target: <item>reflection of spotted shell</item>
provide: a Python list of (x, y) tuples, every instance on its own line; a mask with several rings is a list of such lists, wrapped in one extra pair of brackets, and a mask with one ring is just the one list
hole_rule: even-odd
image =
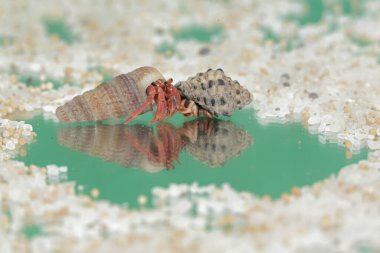
[[(250, 146), (253, 142), (252, 137), (244, 130), (239, 128), (231, 122), (206, 118), (202, 118), (202, 119), (189, 122), (189, 127), (192, 127), (194, 123), (198, 124), (197, 131), (197, 137), (195, 142), (188, 141), (185, 146), (185, 150), (193, 156), (194, 158), (211, 167), (217, 167), (223, 165), (223, 163), (230, 159), (239, 155), (244, 150)], [(206, 123), (209, 127), (205, 128), (203, 123)]]
[(202, 108), (210, 112), (215, 116), (231, 116), (233, 112), (242, 108), (252, 102), (252, 94), (238, 83), (225, 75), (222, 69), (214, 70), (210, 69), (203, 73), (199, 73), (195, 76), (190, 78), (186, 81), (177, 83), (176, 86), (180, 91), (182, 96), (197, 103)]

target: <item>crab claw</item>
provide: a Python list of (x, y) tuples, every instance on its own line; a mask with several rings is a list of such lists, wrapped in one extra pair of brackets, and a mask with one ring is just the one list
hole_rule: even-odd
[(124, 123), (127, 124), (137, 117), (141, 112), (143, 112), (146, 107), (150, 104), (151, 104), (156, 94), (155, 88), (153, 86), (149, 86), (147, 89), (147, 94), (148, 96), (146, 102), (139, 107), (128, 119), (126, 119)]
[(166, 104), (165, 95), (164, 91), (159, 86), (157, 93), (157, 101), (156, 99), (157, 107), (156, 114), (154, 118), (150, 123), (153, 123), (162, 119), (166, 118), (167, 112), (166, 113), (167, 108)]

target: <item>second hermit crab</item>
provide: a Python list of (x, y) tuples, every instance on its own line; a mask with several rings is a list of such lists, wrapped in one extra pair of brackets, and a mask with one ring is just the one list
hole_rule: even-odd
[(117, 76), (108, 83), (103, 83), (93, 89), (73, 98), (72, 100), (57, 108), (56, 115), (61, 121), (70, 123), (88, 121), (93, 121), (117, 118), (128, 117), (125, 122), (127, 123), (131, 121), (139, 115), (153, 109), (153, 103), (157, 105), (156, 115), (151, 122), (165, 119), (174, 115), (177, 111), (187, 117), (203, 115), (210, 117), (231, 116), (233, 112), (240, 109), (252, 102), (252, 94), (237, 82), (225, 75), (222, 69), (214, 70), (210, 69), (175, 85), (172, 84), (173, 80), (171, 79), (166, 80), (158, 70), (152, 67), (141, 67), (131, 72)]

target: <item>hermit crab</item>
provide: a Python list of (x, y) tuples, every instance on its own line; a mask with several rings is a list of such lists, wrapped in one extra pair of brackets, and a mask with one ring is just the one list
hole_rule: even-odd
[(187, 117), (203, 115), (208, 117), (231, 116), (233, 112), (240, 109), (252, 101), (252, 94), (237, 82), (225, 75), (223, 69), (218, 69), (214, 70), (210, 69), (205, 72), (196, 75), (174, 85), (172, 79), (165, 80), (163, 76), (156, 68), (150, 67), (140, 67), (129, 73), (119, 75), (114, 78), (108, 83), (103, 83), (92, 90), (88, 91), (81, 95), (75, 97), (64, 105), (57, 108), (56, 113), (59, 120), (69, 123), (127, 117), (125, 123), (129, 122), (141, 114), (153, 110), (153, 102), (157, 105), (156, 115), (151, 122), (159, 121), (165, 119), (174, 115), (177, 111)]

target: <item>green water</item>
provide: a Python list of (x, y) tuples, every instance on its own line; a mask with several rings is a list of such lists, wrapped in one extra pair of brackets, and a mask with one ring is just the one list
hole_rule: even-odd
[(47, 18), (42, 21), (45, 29), (46, 34), (49, 36), (57, 36), (58, 38), (59, 39), (65, 43), (70, 44), (74, 43), (80, 40), (79, 35), (75, 33), (70, 25), (68, 25), (64, 19), (58, 18), (52, 17), (54, 18)]
[[(253, 139), (252, 144), (240, 150), (240, 155), (225, 161), (219, 166), (211, 167), (184, 148), (179, 155), (178, 160), (173, 162), (174, 170), (163, 169), (155, 173), (147, 172), (137, 165), (128, 166), (128, 158), (115, 154), (130, 144), (132, 139), (118, 140), (116, 146), (111, 138), (117, 138), (119, 132), (123, 133), (127, 130), (139, 126), (139, 132), (144, 129), (150, 131), (157, 136), (157, 125), (152, 126), (148, 123), (153, 117), (151, 112), (139, 117), (131, 126), (120, 125), (102, 125), (72, 126), (45, 120), (40, 116), (32, 119), (27, 122), (33, 125), (37, 134), (37, 141), (27, 147), (28, 156), (19, 159), (29, 164), (44, 166), (50, 164), (67, 165), (69, 169), (68, 174), (68, 180), (84, 186), (84, 193), (89, 193), (94, 187), (100, 190), (99, 198), (122, 204), (127, 203), (131, 206), (137, 206), (136, 198), (141, 194), (147, 195), (150, 199), (152, 187), (159, 186), (166, 187), (172, 183), (185, 183), (190, 184), (197, 181), (200, 185), (228, 183), (237, 190), (250, 192), (260, 195), (268, 194), (275, 198), (295, 186), (309, 185), (339, 171), (342, 166), (367, 158), (366, 150), (359, 154), (354, 154), (350, 160), (345, 157), (345, 149), (335, 144), (320, 144), (317, 136), (309, 134), (300, 124), (270, 124), (265, 126), (258, 123), (252, 110), (243, 110), (235, 113), (231, 118), (223, 118), (227, 123), (231, 132), (243, 133), (246, 139)], [(173, 129), (183, 129), (183, 125), (189, 124), (190, 120), (185, 118), (181, 115), (177, 115), (168, 121), (167, 125), (171, 124)], [(218, 136), (213, 136), (212, 130), (210, 135), (205, 138), (218, 144)], [(213, 148), (197, 151), (208, 152), (206, 157), (212, 156)], [(143, 144), (145, 137), (140, 135), (136, 137)], [(111, 157), (108, 162), (100, 157)], [(226, 140), (233, 145), (234, 139)], [(131, 156), (131, 160), (136, 158)]]
[(225, 32), (223, 26), (218, 25), (210, 26), (204, 26), (196, 24), (186, 26), (179, 28), (181, 29), (171, 31), (171, 37), (173, 38), (173, 42), (165, 41), (156, 46), (156, 52), (164, 55), (169, 57), (174, 55), (177, 51), (176, 48), (177, 44), (183, 41), (196, 41), (210, 46), (213, 43), (218, 43), (222, 41), (225, 37)]

